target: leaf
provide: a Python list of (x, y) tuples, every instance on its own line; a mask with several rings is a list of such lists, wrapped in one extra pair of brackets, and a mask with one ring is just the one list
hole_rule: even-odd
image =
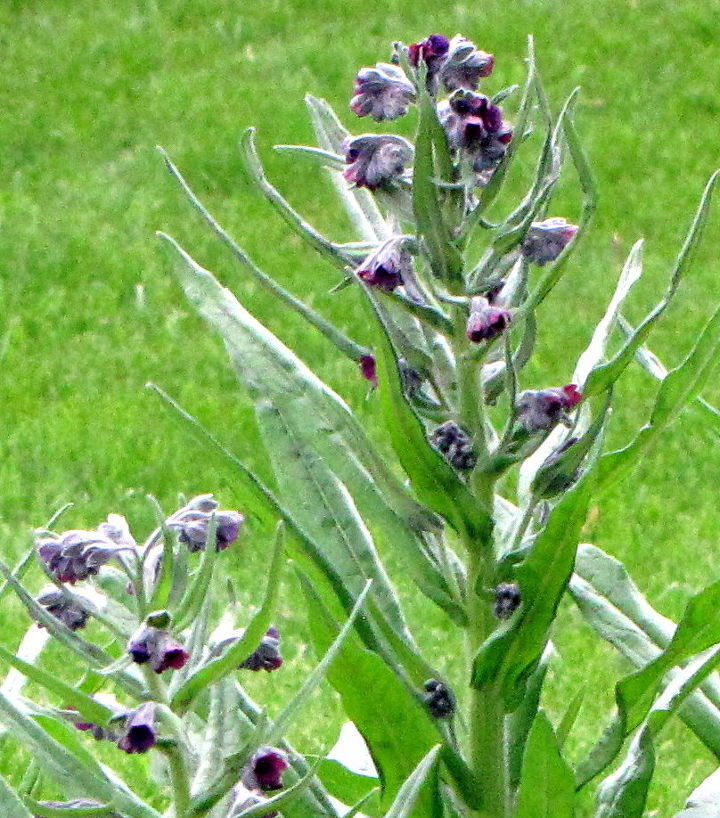
[[(36, 662), (50, 638), (46, 629), (33, 624), (26, 632), (15, 654), (23, 662), (31, 664)], [(0, 689), (9, 699), (16, 699), (21, 693), (27, 680), (26, 676), (17, 668), (12, 669), (7, 673)]]
[(537, 714), (530, 732), (523, 762), (521, 779), (518, 794), (518, 805), (513, 818), (573, 818), (575, 795), (574, 779), (571, 769), (562, 757), (553, 729), (545, 713), (541, 709)]
[[(357, 637), (351, 636), (340, 650), (337, 662), (329, 668), (327, 676), (329, 682), (341, 696), (345, 713), (361, 733), (371, 753), (383, 786), (382, 803), (387, 806), (395, 797), (418, 763), (438, 741), (438, 734), (424, 708), (380, 658), (363, 647)], [(315, 590), (305, 577), (300, 576), (307, 607), (311, 639), (316, 652), (321, 656), (337, 632), (337, 626)], [(427, 803), (422, 805), (426, 811), (418, 810), (417, 817), (433, 814)]]
[(33, 818), (33, 816), (13, 789), (4, 777), (0, 775), (0, 814), (5, 818)]
[[(431, 776), (436, 770), (440, 746), (436, 744), (419, 763), (413, 772), (403, 784), (398, 793), (385, 818), (418, 818), (428, 814), (442, 818), (443, 810), (439, 792), (434, 792), (434, 808), (432, 813), (425, 813), (415, 810), (420, 794)], [(437, 789), (437, 783), (433, 789)]]
[(657, 441), (659, 435), (702, 390), (715, 369), (718, 361), (720, 349), (720, 307), (718, 307), (702, 331), (697, 341), (684, 361), (669, 373), (661, 383), (649, 421), (626, 447), (602, 456), (599, 466), (599, 480), (601, 488), (605, 488), (621, 479), (631, 471), (637, 462)]
[(592, 483), (587, 474), (574, 489), (568, 493), (552, 511), (545, 528), (538, 536), (525, 559), (516, 569), (516, 579), (520, 588), (522, 603), (520, 609), (494, 632), (481, 646), (474, 660), (472, 684), (478, 688), (494, 682), (500, 683), (506, 706), (511, 711), (522, 698), (524, 681), (543, 652), (548, 639), (548, 631), (555, 617), (558, 605), (572, 574), (580, 532), (585, 521)]
[(121, 818), (113, 808), (99, 803), (90, 802), (86, 799), (76, 799), (58, 806), (56, 802), (38, 802), (28, 798), (26, 802), (32, 807), (33, 814), (41, 818)]
[(720, 770), (716, 770), (705, 779), (691, 794), (684, 809), (673, 818), (717, 818), (720, 813)]

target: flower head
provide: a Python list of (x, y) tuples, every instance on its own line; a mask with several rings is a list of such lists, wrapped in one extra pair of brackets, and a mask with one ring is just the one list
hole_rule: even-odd
[(71, 596), (65, 594), (59, 589), (54, 586), (48, 585), (39, 594), (36, 601), (56, 618), (73, 631), (80, 630), (86, 626), (89, 615), (79, 602)]
[(97, 574), (100, 567), (128, 547), (118, 545), (97, 531), (69, 530), (61, 535), (41, 538), (36, 543), (39, 556), (49, 571), (58, 581), (72, 584)]
[(574, 384), (569, 384), (562, 387), (539, 390), (526, 390), (519, 395), (516, 402), (517, 416), (519, 422), (528, 432), (549, 431), (560, 422), (567, 420), (566, 412), (575, 406), (582, 400), (582, 396)]
[(153, 670), (158, 674), (169, 669), (179, 669), (183, 667), (189, 658), (189, 654), (182, 645), (175, 641), (168, 630), (144, 624), (131, 638), (128, 644), (127, 651), (135, 663), (140, 664), (150, 663)]
[(450, 145), (466, 156), (471, 163), (474, 171), (478, 173), (494, 169), (503, 157), (512, 138), (513, 132), (509, 123), (504, 120), (501, 108), (492, 103), (486, 96), (469, 91), (458, 91), (447, 101), (438, 105), (438, 115), (447, 134)]
[(289, 766), (285, 753), (275, 748), (267, 747), (262, 747), (254, 755), (245, 769), (242, 780), (243, 785), (252, 790), (270, 791), (282, 789), (282, 774)]
[(563, 217), (553, 217), (540, 222), (533, 222), (521, 244), (522, 253), (526, 259), (540, 266), (555, 260), (574, 237), (578, 230), (578, 226), (567, 222)]
[(450, 465), (459, 471), (471, 471), (475, 466), (477, 458), (472, 442), (467, 432), (454, 421), (447, 421), (435, 428), (429, 438), (432, 445), (441, 452)]
[(477, 49), (473, 43), (458, 33), (449, 43), (447, 59), (440, 71), (440, 79), (447, 90), (451, 91), (461, 88), (476, 90), (480, 79), (488, 76), (492, 73), (494, 66), (494, 55)]
[(239, 668), (255, 671), (266, 670), (264, 671), (271, 672), (280, 668), (283, 663), (283, 658), (280, 652), (280, 636), (278, 630), (274, 627), (270, 627), (257, 648), (252, 654), (239, 665)]
[(422, 41), (408, 46), (408, 58), (411, 65), (416, 68), (423, 62), (427, 68), (427, 87), (433, 93), (437, 92), (438, 76), (447, 59), (448, 52), (450, 47), (450, 42), (446, 36), (441, 34), (432, 34)]
[(521, 596), (519, 588), (516, 583), (500, 583), (495, 590), (495, 601), (493, 611), (495, 616), (499, 619), (508, 619), (521, 604)]
[(391, 239), (381, 244), (379, 248), (366, 257), (362, 263), (356, 270), (357, 276), (370, 286), (379, 288), (386, 291), (392, 291), (403, 284), (407, 276), (412, 273), (412, 258), (402, 239)]
[(116, 744), (119, 748), (129, 754), (146, 752), (156, 744), (157, 737), (154, 725), (155, 707), (154, 702), (145, 702), (137, 708), (129, 713), (125, 721), (124, 732)]
[(179, 531), (179, 541), (185, 544), (190, 552), (203, 551), (207, 543), (209, 524), (214, 515), (216, 527), (215, 532), (215, 546), (217, 551), (224, 550), (238, 538), (245, 516), (234, 510), (217, 510), (219, 504), (209, 495), (200, 495), (170, 517), (167, 521), (168, 527)]
[(393, 120), (406, 114), (410, 104), (415, 98), (414, 87), (400, 67), (392, 64), (379, 63), (374, 67), (362, 68), (355, 79), (354, 95), (350, 103), (351, 110), (360, 117), (369, 115), (376, 121)]
[(466, 328), (466, 333), (469, 340), (474, 343), (491, 340), (500, 336), (508, 327), (512, 319), (511, 313), (507, 310), (492, 306), (485, 297), (476, 297), (472, 299), (470, 312)]
[(343, 174), (346, 180), (358, 187), (367, 187), (370, 191), (382, 187), (387, 187), (400, 178), (413, 154), (412, 145), (402, 138), (392, 135), (366, 134), (344, 140), (343, 146), (347, 167)]
[(425, 693), (423, 699), (431, 715), (435, 718), (439, 718), (443, 719), (452, 716), (456, 708), (456, 702), (455, 697), (450, 688), (440, 680), (436, 679), (429, 679), (424, 684)]

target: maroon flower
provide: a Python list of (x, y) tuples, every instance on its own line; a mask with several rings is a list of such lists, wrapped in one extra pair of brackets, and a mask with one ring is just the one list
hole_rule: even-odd
[(245, 769), (242, 780), (243, 785), (251, 790), (274, 791), (282, 788), (282, 774), (289, 766), (285, 753), (277, 749), (268, 747), (262, 747), (255, 754)]
[(494, 169), (504, 155), (513, 134), (511, 126), (503, 118), (502, 110), (483, 95), (468, 91), (458, 91), (447, 101), (438, 105), (438, 115), (447, 134), (450, 145), (466, 156), (471, 163), (474, 170), (479, 173)]
[(154, 726), (155, 706), (153, 702), (146, 702), (128, 714), (125, 723), (125, 731), (116, 744), (119, 748), (129, 754), (138, 753), (145, 753), (155, 745), (157, 738)]
[(361, 355), (359, 362), (359, 366), (362, 377), (371, 383), (373, 387), (377, 387), (378, 381), (377, 382), (376, 359), (372, 354)]
[(365, 134), (357, 137), (345, 139), (343, 146), (347, 167), (343, 174), (346, 180), (358, 187), (367, 187), (370, 191), (381, 187), (387, 187), (400, 178), (413, 154), (412, 145), (402, 138), (392, 135)]
[(556, 217), (539, 222), (533, 222), (521, 244), (522, 253), (526, 259), (540, 266), (555, 260), (574, 237), (578, 230), (578, 226), (567, 222), (564, 218)]
[(126, 546), (120, 546), (96, 531), (71, 530), (60, 535), (37, 540), (37, 549), (40, 558), (58, 581), (72, 584), (97, 574), (101, 566), (117, 555), (120, 551), (130, 549)]
[(280, 636), (278, 630), (274, 627), (270, 627), (256, 650), (245, 660), (239, 666), (239, 668), (255, 671), (265, 670), (267, 672), (271, 672), (280, 668), (283, 663), (283, 658), (280, 652)]
[(84, 628), (87, 623), (89, 615), (79, 602), (71, 596), (65, 594), (59, 589), (54, 586), (48, 586), (41, 591), (36, 601), (62, 623), (74, 631)]
[(412, 258), (402, 239), (390, 239), (369, 255), (356, 270), (356, 274), (369, 286), (376, 287), (386, 291), (392, 291), (403, 284), (405, 278), (412, 273)]
[(476, 90), (480, 79), (488, 76), (492, 73), (494, 66), (494, 56), (486, 52), (476, 49), (475, 45), (468, 39), (458, 34), (450, 40), (447, 60), (442, 67), (440, 73), (440, 79), (447, 90), (451, 91), (461, 88)]
[(127, 650), (134, 662), (138, 664), (150, 663), (153, 670), (158, 674), (169, 669), (180, 669), (185, 665), (189, 657), (188, 653), (182, 645), (174, 641), (168, 630), (145, 625), (130, 638)]
[(516, 402), (519, 423), (529, 432), (548, 431), (560, 422), (568, 421), (566, 412), (575, 406), (583, 399), (575, 384), (569, 384), (563, 387), (540, 390), (526, 390), (519, 395)]
[(510, 325), (512, 318), (511, 313), (507, 310), (491, 306), (488, 300), (483, 297), (476, 297), (472, 299), (470, 314), (467, 322), (466, 333), (469, 340), (474, 343), (491, 340), (500, 336)]
[(423, 41), (410, 45), (408, 49), (408, 58), (411, 65), (417, 68), (422, 60), (427, 67), (427, 85), (431, 93), (436, 93), (438, 84), (438, 76), (447, 59), (450, 43), (447, 37), (441, 34), (432, 34)]
[(235, 510), (217, 510), (217, 503), (212, 501), (213, 505), (210, 509), (191, 507), (182, 510), (168, 520), (168, 526), (179, 531), (179, 541), (185, 544), (190, 552), (203, 551), (207, 543), (210, 521), (214, 515), (216, 525), (215, 534), (215, 546), (217, 551), (226, 550), (238, 537), (245, 517)]
[(351, 110), (360, 117), (369, 115), (376, 121), (393, 120), (406, 114), (410, 104), (415, 98), (415, 89), (399, 66), (379, 62), (375, 67), (362, 68), (355, 79), (354, 95), (350, 103)]

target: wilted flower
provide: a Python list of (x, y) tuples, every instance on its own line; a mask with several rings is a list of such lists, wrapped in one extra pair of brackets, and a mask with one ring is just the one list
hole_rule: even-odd
[(101, 566), (124, 550), (129, 550), (129, 546), (120, 546), (97, 531), (69, 530), (61, 535), (39, 539), (36, 544), (39, 556), (53, 575), (58, 581), (72, 584), (98, 573)]
[(54, 586), (46, 586), (39, 594), (36, 601), (55, 617), (69, 628), (74, 631), (84, 628), (87, 623), (89, 615), (78, 601), (67, 595)]
[(140, 664), (150, 663), (153, 670), (158, 674), (168, 669), (179, 669), (183, 667), (189, 658), (189, 654), (182, 645), (175, 641), (168, 630), (144, 624), (131, 638), (128, 644), (127, 651), (135, 663)]
[(145, 753), (155, 745), (157, 738), (154, 726), (155, 706), (154, 702), (145, 702), (137, 708), (129, 713), (126, 719), (124, 728), (125, 732), (117, 742), (117, 746), (127, 753)]
[(511, 322), (511, 313), (507, 310), (491, 306), (487, 298), (479, 296), (472, 299), (469, 317), (467, 322), (466, 333), (469, 340), (474, 343), (495, 339), (505, 331)]
[(573, 238), (578, 230), (578, 226), (567, 222), (563, 217), (553, 217), (540, 222), (533, 222), (521, 244), (522, 253), (527, 260), (541, 266), (556, 259)]
[(436, 93), (438, 84), (437, 79), (440, 71), (447, 59), (450, 43), (447, 37), (441, 34), (432, 34), (423, 41), (410, 45), (408, 49), (408, 58), (411, 65), (417, 68), (422, 60), (427, 67), (427, 85), (431, 93)]
[(429, 438), (432, 445), (441, 452), (447, 461), (456, 469), (460, 471), (471, 471), (475, 466), (477, 459), (470, 437), (455, 421), (447, 421), (434, 429)]
[(508, 619), (521, 604), (521, 596), (519, 588), (516, 583), (500, 583), (495, 590), (495, 601), (493, 611), (495, 616), (499, 619)]
[(350, 166), (342, 173), (345, 179), (358, 187), (366, 187), (370, 190), (388, 186), (402, 175), (413, 154), (413, 148), (405, 139), (392, 135), (365, 134), (357, 137), (348, 138), (342, 143), (345, 154), (345, 162)]
[(392, 291), (403, 284), (406, 277), (412, 273), (412, 260), (411, 255), (404, 245), (404, 239), (393, 238), (385, 242), (376, 250), (369, 255), (356, 270), (357, 276), (370, 286), (377, 287), (386, 291)]
[(560, 422), (567, 420), (566, 412), (575, 406), (582, 400), (582, 396), (574, 384), (569, 384), (562, 387), (539, 390), (526, 390), (519, 395), (516, 402), (516, 406), (519, 423), (529, 432), (548, 431)]
[(462, 88), (475, 90), (478, 86), (479, 80), (490, 75), (494, 67), (494, 56), (486, 52), (476, 49), (475, 45), (468, 39), (459, 34), (450, 40), (447, 58), (440, 71), (440, 78), (446, 89), (450, 91)]
[(351, 110), (360, 117), (369, 115), (376, 121), (393, 120), (407, 113), (409, 105), (415, 98), (415, 89), (400, 66), (379, 62), (375, 67), (362, 68), (355, 79), (354, 95), (350, 103)]
[(443, 719), (452, 716), (456, 708), (456, 702), (455, 697), (450, 688), (444, 683), (437, 679), (429, 679), (424, 684), (425, 696), (424, 694), (423, 699), (431, 715), (435, 718)]
[(275, 748), (267, 747), (261, 747), (253, 756), (243, 773), (242, 782), (244, 786), (251, 790), (274, 791), (282, 788), (282, 774), (289, 766), (285, 753)]
[(256, 650), (246, 659), (239, 666), (239, 668), (255, 671), (263, 670), (270, 672), (279, 669), (283, 663), (283, 659), (279, 649), (280, 641), (279, 631), (274, 627), (270, 627)]
[(464, 153), (472, 163), (473, 170), (478, 173), (494, 169), (504, 155), (513, 134), (511, 125), (503, 119), (502, 110), (483, 95), (468, 91), (457, 91), (451, 98), (438, 106), (438, 115), (447, 134), (450, 145)]
[(201, 495), (185, 507), (173, 515), (167, 522), (168, 527), (179, 531), (179, 541), (187, 545), (189, 552), (195, 552), (203, 550), (207, 543), (208, 530), (211, 520), (214, 514), (216, 527), (215, 532), (215, 546), (217, 551), (224, 550), (237, 539), (245, 517), (236, 510), (217, 510), (218, 503), (213, 500), (211, 495)]

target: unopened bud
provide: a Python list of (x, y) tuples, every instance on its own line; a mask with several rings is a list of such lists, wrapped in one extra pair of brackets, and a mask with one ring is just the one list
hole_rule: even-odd
[(73, 631), (80, 630), (86, 626), (89, 615), (80, 603), (54, 586), (46, 586), (37, 597), (37, 602), (56, 618)]
[(472, 298), (470, 313), (467, 324), (466, 333), (469, 340), (474, 343), (492, 340), (500, 336), (510, 325), (512, 318), (511, 313), (507, 310), (492, 306), (486, 298), (480, 296)]
[(261, 747), (253, 756), (243, 773), (242, 784), (250, 790), (273, 791), (283, 788), (282, 774), (289, 766), (285, 753), (275, 748), (269, 747)]
[(256, 650), (246, 659), (239, 666), (239, 668), (255, 671), (265, 670), (267, 672), (271, 672), (280, 668), (283, 663), (283, 658), (280, 651), (280, 636), (278, 630), (274, 627), (270, 627)]
[(430, 713), (434, 718), (443, 719), (449, 718), (454, 714), (456, 707), (456, 702), (455, 697), (450, 688), (444, 683), (437, 679), (429, 679), (424, 684), (425, 693), (423, 697), (425, 703)]
[(362, 377), (371, 383), (373, 387), (377, 387), (377, 370), (375, 357), (371, 354), (361, 355), (359, 362), (359, 366)]
[(569, 384), (563, 387), (538, 390), (526, 390), (519, 395), (516, 402), (517, 416), (518, 421), (528, 432), (549, 431), (560, 422), (567, 422), (567, 411), (575, 406), (582, 400), (582, 396), (574, 384)]
[(579, 229), (577, 225), (568, 223), (564, 218), (555, 217), (539, 222), (533, 222), (521, 244), (522, 253), (527, 260), (541, 266), (556, 259), (573, 238)]
[(434, 429), (429, 438), (430, 442), (437, 450), (441, 452), (449, 464), (459, 471), (471, 471), (475, 466), (477, 459), (470, 437), (455, 421), (447, 421)]
[(500, 583), (495, 590), (495, 600), (493, 612), (496, 617), (501, 620), (508, 619), (517, 610), (521, 603), (521, 596), (519, 586), (515, 583)]

